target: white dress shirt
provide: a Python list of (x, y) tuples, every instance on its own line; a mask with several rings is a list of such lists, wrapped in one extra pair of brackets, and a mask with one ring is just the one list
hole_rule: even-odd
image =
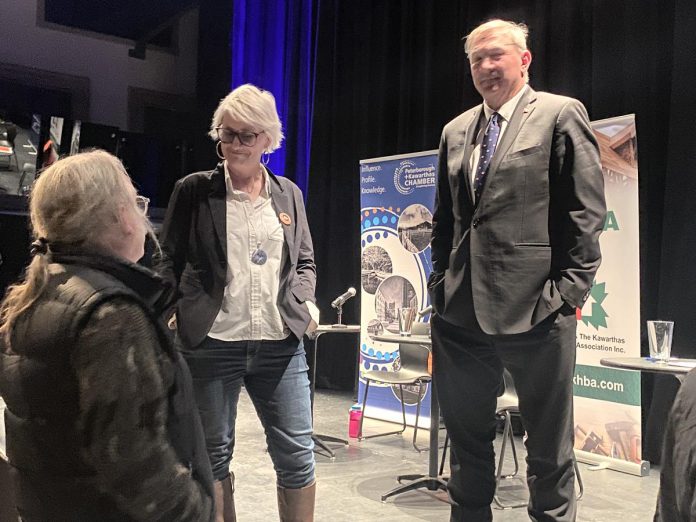
[[(212, 338), (227, 341), (254, 340), (282, 340), (291, 333), (281, 318), (277, 305), (282, 254), (285, 247), (283, 227), (273, 206), (270, 194), (270, 181), (268, 173), (263, 169), (264, 186), (258, 198), (253, 203), (247, 193), (234, 189), (225, 164), (226, 198), (227, 252), (228, 263), (227, 281), (220, 310), (208, 334)], [(264, 264), (252, 263), (252, 256), (258, 249), (263, 250), (268, 257)]]
[(496, 111), (500, 116), (500, 131), (497, 143), (499, 143), (518, 104), (522, 96), (528, 89), (528, 85), (524, 85), (516, 95), (501, 106), (499, 110), (495, 111), (484, 102), (483, 107), (485, 118), (485, 123), (480, 126), (477, 136), (474, 149), (469, 161), (470, 182), (472, 188), (481, 153), (481, 146), (484, 134), (491, 116)]

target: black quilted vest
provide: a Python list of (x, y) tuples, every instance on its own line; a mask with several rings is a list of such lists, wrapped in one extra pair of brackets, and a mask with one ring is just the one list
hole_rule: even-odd
[(52, 254), (47, 288), (29, 311), (20, 316), (12, 331), (12, 353), (0, 352), (0, 393), (8, 404), (5, 416), (8, 458), (13, 469), (17, 505), (25, 520), (92, 520), (96, 521), (129, 520), (110, 500), (95, 488), (93, 471), (81, 457), (81, 442), (77, 422), (79, 412), (78, 387), (71, 361), (71, 352), (77, 336), (96, 307), (116, 298), (126, 299), (141, 307), (156, 326), (161, 349), (169, 356), (171, 367), (162, 375), (168, 375), (169, 411), (167, 428), (170, 440), (180, 460), (192, 470), (193, 475), (212, 496), (212, 478), (186, 363), (173, 348), (160, 314), (173, 303), (173, 294), (154, 273), (137, 265), (121, 263), (111, 258), (91, 255)]

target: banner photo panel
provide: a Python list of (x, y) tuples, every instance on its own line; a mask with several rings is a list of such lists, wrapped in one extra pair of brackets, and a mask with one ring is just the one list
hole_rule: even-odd
[(593, 463), (605, 463), (608, 467), (640, 475), (645, 474), (649, 467), (642, 459), (640, 372), (601, 367), (600, 359), (615, 357), (640, 357), (640, 317), (638, 171), (637, 140), (634, 114), (593, 122), (592, 124), (600, 149), (607, 207), (607, 216), (601, 237), (602, 263), (596, 275), (589, 299), (577, 313), (578, 323), (576, 343), (577, 349), (577, 361), (574, 379), (575, 409), (575, 446), (580, 460)]
[[(432, 211), (435, 193), (437, 160), (437, 150), (404, 155), (362, 160), (360, 164), (361, 212), (361, 311), (360, 370), (393, 371), (401, 367), (398, 344), (375, 341), (372, 336), (390, 333), (399, 335), (399, 313), (403, 308), (422, 310), (429, 305), (426, 283), (432, 269), (430, 257), (430, 240), (432, 228)], [(399, 396), (399, 386), (372, 382), (370, 388), (365, 414), (370, 417), (401, 423), (401, 402)], [(429, 428), (430, 386), (426, 384), (419, 395), (418, 386), (404, 386), (404, 400), (409, 424), (414, 425), (416, 408), (420, 402), (419, 426)], [(362, 400), (365, 383), (361, 377), (358, 397)], [(430, 314), (414, 319), (419, 322), (429, 322)]]

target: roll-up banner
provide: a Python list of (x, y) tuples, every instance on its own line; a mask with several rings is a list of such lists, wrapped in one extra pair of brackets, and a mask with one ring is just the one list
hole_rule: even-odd
[(640, 357), (639, 231), (637, 140), (634, 114), (593, 122), (592, 126), (599, 143), (608, 213), (600, 240), (602, 255), (602, 263), (596, 275), (589, 299), (578, 313), (577, 344), (577, 360), (574, 381), (575, 407), (575, 448), (579, 460), (642, 476), (649, 472), (649, 463), (641, 459), (641, 385), (640, 372), (614, 369), (601, 366), (600, 359), (612, 357)]
[[(371, 336), (377, 334), (399, 334), (398, 309), (403, 308), (424, 309), (428, 304), (426, 283), (431, 271), (430, 242), (436, 180), (437, 150), (419, 153), (370, 159), (360, 161), (361, 212), (361, 311), (360, 370), (394, 370), (400, 368), (398, 344), (377, 342)], [(390, 385), (373, 382), (370, 386), (365, 416), (401, 423), (401, 404), (398, 385)], [(416, 405), (421, 402), (419, 426), (428, 428), (430, 424), (430, 385), (425, 385), (419, 394), (418, 386), (404, 386), (404, 400), (409, 425), (414, 425)], [(361, 378), (358, 397), (362, 400), (365, 383)], [(428, 314), (416, 321), (429, 321)]]

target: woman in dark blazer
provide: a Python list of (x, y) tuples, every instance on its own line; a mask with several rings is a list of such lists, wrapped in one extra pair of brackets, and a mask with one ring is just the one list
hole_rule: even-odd
[(194, 173), (177, 182), (168, 207), (161, 236), (163, 255), (157, 262), (162, 274), (179, 288), (180, 296), (171, 325), (177, 329), (177, 339), (191, 370), (214, 477), (218, 520), (235, 520), (234, 499), (234, 475), (230, 474), (238, 396), (243, 383), (255, 407), (266, 432), (269, 453), (276, 469), (280, 520), (309, 521), (313, 518), (315, 487), (310, 391), (302, 337), (314, 323), (309, 310), (314, 307), (315, 271), (312, 245), (301, 192), (291, 181), (274, 175), (262, 161), (282, 143), (283, 135), (273, 96), (251, 85), (240, 86), (223, 99), (213, 115), (210, 133), (221, 161), (213, 170)]

